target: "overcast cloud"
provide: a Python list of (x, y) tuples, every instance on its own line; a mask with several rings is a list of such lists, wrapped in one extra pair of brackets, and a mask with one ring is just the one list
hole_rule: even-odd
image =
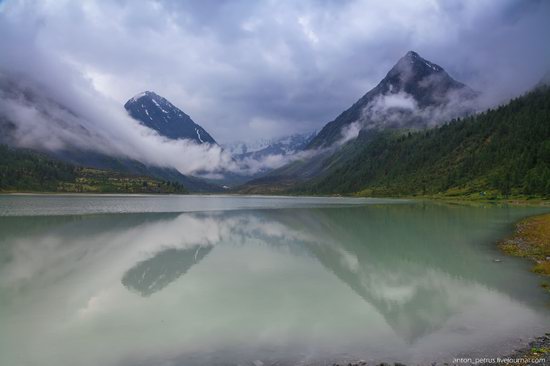
[(127, 99), (144, 90), (152, 90), (167, 98), (187, 113), (219, 142), (273, 137), (319, 129), (379, 82), (395, 62), (410, 49), (445, 68), (453, 77), (484, 93), (495, 104), (518, 94), (535, 84), (550, 67), (550, 2), (517, 0), (425, 1), (398, 0), (394, 1), (244, 1), (197, 0), (190, 1), (115, 0), (111, 1), (26, 1), (0, 0), (0, 67), (25, 73), (51, 87), (63, 98), (77, 104), (85, 104), (72, 91), (90, 88), (96, 94), (121, 106)]

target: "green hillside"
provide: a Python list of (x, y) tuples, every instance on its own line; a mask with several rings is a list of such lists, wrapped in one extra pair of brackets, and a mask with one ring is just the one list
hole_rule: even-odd
[(58, 192), (91, 193), (186, 193), (185, 189), (180, 183), (162, 181), (144, 176), (134, 176), (107, 170), (93, 169), (76, 166), (52, 159), (41, 154), (26, 150), (11, 148), (0, 144), (0, 192)]
[(443, 194), (448, 195), (498, 197), (521, 196), (550, 197), (550, 87), (542, 87), (514, 100), (503, 106), (468, 118), (456, 120), (437, 128), (414, 133), (376, 132), (364, 133), (346, 149), (351, 156), (326, 175), (301, 184), (290, 191), (300, 194), (340, 194), (359, 193), (367, 195), (426, 195)]

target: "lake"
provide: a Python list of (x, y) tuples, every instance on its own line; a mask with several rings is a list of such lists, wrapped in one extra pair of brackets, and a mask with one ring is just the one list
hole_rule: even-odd
[(530, 262), (502, 255), (494, 244), (513, 230), (514, 221), (545, 210), (538, 208), (485, 205), (472, 206), (402, 200), (375, 199), (217, 196), (0, 195), (0, 365), (90, 365), (323, 365), (348, 360), (423, 363), (451, 361), (455, 357), (486, 357), (507, 354), (550, 328), (549, 296), (540, 286), (543, 279), (529, 272)]

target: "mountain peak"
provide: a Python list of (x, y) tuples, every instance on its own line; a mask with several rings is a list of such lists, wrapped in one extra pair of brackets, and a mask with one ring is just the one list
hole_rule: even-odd
[(449, 96), (449, 92), (453, 90), (463, 90), (467, 94), (475, 95), (475, 93), (465, 85), (455, 80), (440, 66), (425, 59), (414, 51), (409, 51), (396, 63), (377, 87), (373, 89), (372, 94), (380, 94), (385, 95), (399, 93), (403, 92), (413, 97), (421, 108), (429, 106), (433, 106), (447, 103), (444, 101)]
[(138, 100), (143, 97), (147, 96), (152, 97), (156, 96), (157, 94), (151, 91), (145, 91), (140, 93), (139, 93), (132, 97), (129, 101), (134, 101), (134, 102)]
[(399, 128), (422, 128), (444, 122), (444, 120), (471, 113), (472, 101), (479, 95), (464, 84), (453, 79), (442, 67), (423, 58), (416, 52), (411, 50), (401, 57), (377, 86), (370, 90), (352, 106), (341, 114), (333, 121), (328, 123), (311, 142), (308, 147), (330, 146), (341, 141), (347, 141), (348, 136), (352, 136), (354, 131), (366, 128), (372, 129)]
[(199, 125), (194, 122), (188, 115), (178, 108), (165, 98), (152, 91), (144, 91), (134, 96), (125, 103), (124, 107), (132, 117), (138, 121), (143, 125), (156, 131), (160, 134), (171, 139), (187, 139), (192, 140), (197, 143), (205, 143), (216, 144), (216, 141)]
[(427, 75), (435, 73), (444, 72), (444, 70), (442, 67), (423, 58), (417, 53), (414, 51), (408, 51), (395, 65), (388, 74), (388, 76), (399, 74), (409, 74), (414, 73), (418, 74), (422, 77), (425, 77)]

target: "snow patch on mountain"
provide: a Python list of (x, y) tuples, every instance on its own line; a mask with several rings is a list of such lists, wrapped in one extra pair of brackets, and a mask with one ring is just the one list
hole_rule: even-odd
[(247, 157), (265, 157), (269, 155), (291, 155), (299, 151), (303, 150), (315, 135), (315, 131), (310, 133), (294, 134), (272, 139), (261, 139), (250, 142), (237, 142), (224, 145), (224, 148), (230, 152), (235, 158), (240, 159)]
[(147, 92), (142, 92), (138, 94), (137, 93), (134, 97), (133, 96), (130, 100), (134, 102), (137, 102), (137, 100), (146, 95)]

